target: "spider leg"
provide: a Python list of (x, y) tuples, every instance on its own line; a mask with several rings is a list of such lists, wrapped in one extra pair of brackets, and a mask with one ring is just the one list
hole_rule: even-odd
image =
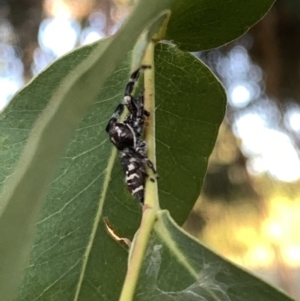
[(142, 160), (142, 161), (146, 163), (148, 167), (149, 167), (156, 176), (157, 179), (159, 177), (157, 172), (155, 168), (153, 163), (152, 162), (146, 155), (146, 143), (142, 140), (141, 140), (137, 142), (137, 146), (135, 150), (136, 156)]
[(131, 74), (130, 79), (125, 88), (125, 91), (124, 96), (131, 96), (132, 91), (133, 93), (134, 86), (139, 76), (141, 68), (142, 69), (149, 69), (152, 67), (149, 65), (143, 65)]
[(144, 91), (140, 93), (137, 99), (138, 104), (138, 108), (136, 116), (138, 118), (143, 118), (144, 112)]
[[(127, 106), (128, 108), (131, 113), (132, 113), (133, 117), (133, 118), (137, 118), (142, 119), (144, 120), (144, 116), (149, 117), (150, 115), (150, 113), (146, 110), (144, 108), (144, 90), (143, 92), (142, 90), (136, 100), (135, 98), (131, 96), (131, 106), (128, 103)], [(132, 107), (132, 106), (134, 106), (134, 110)]]
[(144, 115), (147, 117), (151, 116), (150, 115), (150, 111), (149, 113), (148, 111), (144, 109), (144, 91), (140, 93), (138, 98), (137, 99), (137, 100), (139, 104), (139, 108), (137, 113), (137, 117), (139, 118), (143, 118), (143, 114)]
[(136, 135), (138, 138), (142, 136), (144, 131), (144, 111), (143, 104), (144, 100), (143, 93), (141, 93), (137, 99), (136, 99), (132, 97), (133, 102), (130, 103), (135, 105), (134, 111), (131, 106), (127, 105), (127, 107), (129, 106), (129, 109), (131, 113), (126, 119), (124, 122), (130, 124), (134, 130)]
[(146, 157), (145, 156), (144, 160), (148, 166), (153, 172), (156, 176), (156, 178), (158, 178), (158, 174), (151, 160)]
[[(140, 156), (141, 160), (143, 160), (152, 171), (156, 178), (159, 178), (159, 176), (154, 166), (154, 165), (150, 159), (144, 154), (136, 153)], [(154, 182), (154, 179), (152, 178), (149, 179), (153, 182)]]
[(144, 114), (147, 118), (148, 117), (150, 116), (150, 112), (148, 112), (148, 111), (144, 109), (144, 92), (145, 91), (141, 92), (139, 97), (141, 105), (140, 103), (140, 107), (142, 108), (143, 116)]
[(149, 112), (146, 110), (144, 110), (144, 114), (147, 118), (148, 117), (150, 116), (150, 112)]
[(140, 68), (138, 69), (131, 74), (130, 79), (125, 88), (125, 91), (124, 96), (131, 96), (131, 94), (133, 91), (135, 83), (137, 80), (139, 76), (140, 72)]
[(140, 70), (139, 68), (138, 70), (132, 73), (130, 79), (125, 88), (124, 96), (123, 100), (123, 104), (126, 105), (131, 114), (134, 116), (136, 115), (139, 108), (137, 101), (132, 95), (132, 94), (134, 87), (135, 84), (139, 76)]
[(116, 109), (109, 121), (106, 127), (106, 132), (109, 132), (110, 130), (116, 123), (120, 117), (124, 110), (124, 106), (123, 104), (119, 104)]
[[(147, 65), (142, 65), (142, 66), (131, 74), (130, 79), (125, 88), (123, 104), (125, 104), (128, 108), (131, 113), (131, 114), (135, 115), (139, 109), (139, 103), (138, 105), (139, 99), (137, 101), (132, 95), (132, 94), (135, 84), (139, 78), (140, 70), (143, 69), (151, 68), (151, 66)], [(145, 111), (145, 115), (148, 116), (149, 116), (147, 111)], [(144, 111), (143, 109), (143, 113), (144, 115)]]

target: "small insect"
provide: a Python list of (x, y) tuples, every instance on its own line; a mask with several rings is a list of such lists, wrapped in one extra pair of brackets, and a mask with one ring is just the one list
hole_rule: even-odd
[[(121, 153), (121, 162), (125, 175), (126, 184), (131, 194), (143, 204), (144, 202), (145, 183), (148, 176), (146, 169), (146, 165), (150, 168), (157, 177), (157, 172), (152, 162), (147, 158), (147, 146), (143, 138), (145, 122), (145, 117), (149, 117), (150, 113), (144, 109), (144, 94), (142, 91), (136, 99), (132, 94), (136, 82), (139, 76), (140, 69), (150, 68), (150, 66), (143, 66), (136, 71), (132, 73), (129, 81), (126, 86), (123, 100), (117, 107), (107, 125), (106, 130), (109, 135), (111, 141)], [(128, 108), (129, 113), (123, 122), (118, 122), (124, 110), (125, 106)], [(152, 182), (155, 179), (150, 178)]]

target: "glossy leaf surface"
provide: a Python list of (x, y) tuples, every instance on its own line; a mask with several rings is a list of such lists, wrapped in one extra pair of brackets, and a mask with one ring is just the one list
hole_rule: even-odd
[(202, 1), (186, 0), (182, 0), (176, 2), (173, 6), (171, 18), (167, 31), (166, 39), (170, 39), (179, 47), (184, 50), (191, 51), (196, 51), (214, 48), (231, 41), (243, 34), (252, 26), (260, 20), (270, 8), (275, 0), (245, 0), (241, 1), (221, 0), (206, 0)]

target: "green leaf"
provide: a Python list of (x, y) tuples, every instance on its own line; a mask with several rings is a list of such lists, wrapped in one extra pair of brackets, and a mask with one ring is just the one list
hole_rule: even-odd
[[(15, 170), (5, 183), (1, 197), (0, 218), (0, 288), (1, 296), (7, 300), (12, 300), (29, 257), (29, 251), (33, 240), (35, 224), (47, 186), (49, 185), (60, 158), (73, 132), (95, 100), (97, 94), (101, 86), (107, 78), (120, 63), (128, 51), (133, 48), (134, 44), (146, 25), (150, 26), (154, 22), (157, 27), (157, 17), (165, 9), (165, 5), (158, 5), (155, 9), (145, 1), (145, 6), (138, 6), (133, 14), (133, 19), (129, 19), (125, 26), (119, 30), (118, 37), (99, 44), (88, 57), (84, 58), (70, 73), (65, 73), (63, 69), (59, 72), (62, 81), (52, 90), (50, 95), (44, 95), (44, 88), (48, 82), (41, 86), (36, 86), (34, 98), (45, 98), (49, 103), (35, 125), (24, 149), (18, 165), (13, 167), (9, 163), (8, 168), (14, 168)], [(4, 148), (10, 148), (8, 137), (2, 139)], [(141, 12), (148, 4), (149, 10), (142, 16)], [(35, 114), (36, 118), (40, 112), (38, 109)], [(6, 157), (3, 162), (6, 164)], [(21, 249), (21, 254), (17, 251)]]
[[(39, 298), (47, 300), (53, 298), (60, 300), (71, 300), (75, 295), (80, 293), (80, 299), (86, 292), (86, 285), (90, 285), (93, 274), (99, 271), (107, 271), (96, 276), (97, 281), (106, 279), (105, 292), (109, 299), (117, 299), (126, 270), (127, 251), (119, 246), (106, 232), (103, 222), (97, 225), (101, 216), (103, 203), (101, 196), (104, 191), (105, 181), (109, 180), (110, 175), (109, 164), (111, 156), (115, 156), (105, 130), (106, 123), (110, 117), (116, 105), (122, 98), (124, 87), (128, 79), (129, 69), (129, 59), (128, 57), (107, 82), (102, 90), (88, 115), (81, 123), (74, 134), (67, 150), (60, 163), (60, 167), (51, 186), (39, 220), (36, 226), (36, 237), (34, 246), (32, 251), (30, 264), (26, 271), (25, 277), (18, 300), (32, 300)], [(39, 87), (49, 86), (49, 94), (61, 81), (63, 76), (93, 52), (97, 45), (82, 48), (56, 62), (44, 73), (36, 79), (34, 83), (22, 92), (31, 95)], [(21, 100), (12, 102), (11, 112), (6, 112), (11, 115), (18, 111), (18, 106), (30, 106), (30, 98), (20, 94)], [(97, 243), (98, 254), (94, 260), (88, 252), (93, 243)], [(118, 266), (113, 269), (107, 269), (105, 261), (109, 258)], [(56, 80), (49, 84), (48, 74), (56, 74)], [(115, 275), (115, 283), (110, 283), (108, 275)], [(105, 256), (101, 251), (104, 247), (109, 250)], [(43, 90), (43, 94), (47, 100), (47, 91)], [(24, 104), (22, 99), (28, 99), (29, 103)], [(121, 171), (118, 179), (123, 182)], [(85, 275), (89, 275), (87, 284)], [(89, 297), (92, 292), (88, 291)]]
[(180, 48), (187, 51), (196, 51), (209, 49), (217, 47), (229, 42), (237, 38), (246, 32), (256, 23), (262, 18), (271, 7), (275, 1), (273, 0), (243, 0), (242, 2), (239, 0), (203, 0), (201, 1), (189, 0), (176, 1), (172, 7), (172, 12), (169, 24), (167, 30), (166, 39), (171, 40)]
[[(113, 299), (117, 298), (125, 275), (127, 252), (108, 235), (101, 217), (107, 217), (111, 225), (120, 236), (132, 237), (139, 224), (140, 216), (139, 206), (127, 191), (118, 159), (112, 170), (111, 181), (105, 195), (102, 184), (111, 176), (103, 172), (116, 157), (111, 152), (112, 147), (108, 141), (104, 128), (115, 107), (122, 97), (123, 90), (128, 79), (130, 60), (126, 59), (123, 65), (119, 67), (106, 83), (89, 114), (80, 125), (72, 139), (49, 193), (39, 222), (32, 257), (20, 295), (20, 300), (32, 300), (40, 296), (44, 298), (55, 295), (60, 299), (69, 300), (77, 291), (81, 298), (94, 277), (94, 285), (105, 283), (101, 292)], [(223, 118), (225, 101), (225, 96), (221, 86), (205, 65), (189, 54), (178, 51), (174, 46), (158, 45), (156, 53), (157, 103), (157, 132), (158, 164), (161, 177), (159, 184), (162, 188), (160, 192), (163, 206), (171, 207), (177, 220), (183, 222), (199, 193), (207, 162), (207, 158), (213, 146), (219, 124)], [(43, 108), (42, 103), (38, 102), (40, 107), (35, 112), (36, 102), (31, 101), (37, 87), (42, 87), (45, 101), (62, 79), (60, 69), (68, 73), (74, 66), (75, 62), (79, 64), (96, 46), (88, 46), (74, 52), (54, 64), (16, 97), (3, 116), (2, 123), (14, 124), (15, 131), (6, 134), (7, 138), (25, 141), (29, 131), (18, 131), (24, 121), (24, 116), (19, 115), (26, 108), (30, 113), (27, 117), (29, 129), (37, 115)], [(208, 113), (212, 108), (214, 112), (207, 121)], [(8, 145), (15, 145), (16, 141), (7, 140)], [(183, 202), (178, 201), (176, 195), (183, 196)], [(110, 283), (109, 278), (115, 274), (114, 283)], [(199, 134), (200, 144), (194, 142)], [(49, 74), (55, 75), (49, 83)], [(101, 215), (101, 211), (104, 200), (106, 201)], [(193, 95), (186, 92), (193, 89)], [(204, 122), (197, 120), (204, 116)], [(61, 285), (65, 286), (63, 290), (58, 289)], [(107, 272), (97, 274), (97, 270)], [(167, 79), (171, 74), (173, 78)], [(170, 173), (169, 168), (175, 172)], [(18, 153), (22, 149), (21, 144)]]
[(191, 237), (175, 224), (166, 210), (159, 212), (147, 249), (134, 299), (136, 301), (148, 301), (146, 300), (159, 301), (199, 301), (255, 301), (259, 300), (270, 301), (292, 301), (292, 299), (283, 293), (254, 276), (231, 263), (202, 245)]
[[(104, 130), (107, 122), (122, 96), (129, 75), (131, 62), (129, 54), (137, 38), (146, 28), (151, 31), (163, 20), (163, 16), (179, 2), (175, 0), (140, 1), (126, 24), (115, 37), (80, 49), (55, 62), (16, 96), (0, 119), (0, 157), (2, 168), (0, 176), (0, 183), (4, 183), (0, 207), (0, 294), (2, 299), (9, 301), (15, 293), (27, 261), (34, 235), (35, 241), (23, 283), (17, 300), (114, 300), (118, 299), (127, 266), (127, 250), (109, 235), (105, 228), (104, 217), (119, 236), (132, 238), (139, 224), (142, 209), (127, 191), (117, 155), (110, 143)], [(159, 182), (159, 191), (162, 207), (169, 207), (177, 222), (183, 222), (199, 193), (209, 154), (213, 146), (217, 131), (224, 114), (225, 96), (220, 84), (205, 66), (190, 54), (184, 53), (171, 46), (159, 45), (155, 55), (157, 107), (157, 164), (161, 178)], [(46, 188), (50, 186), (46, 202), (42, 203)], [(50, 183), (58, 163), (60, 164), (53, 181)], [(139, 50), (141, 56), (146, 43)], [(43, 208), (37, 220), (42, 204)]]
[(222, 85), (205, 65), (191, 54), (180, 51), (176, 47), (159, 44), (156, 49), (155, 60), (156, 72), (155, 76), (156, 84), (156, 132), (157, 162), (159, 173), (161, 177), (158, 183), (161, 206), (168, 209), (175, 220), (180, 224), (184, 222), (199, 195), (207, 167), (208, 158), (213, 148), (217, 135), (219, 126), (224, 118), (226, 100), (226, 96)]
[[(0, 240), (0, 287), (1, 295), (4, 300), (11, 300), (11, 295), (14, 295), (30, 250), (32, 246), (36, 217), (41, 205), (41, 197), (45, 190), (45, 185), (50, 179), (49, 175), (53, 169), (53, 164), (56, 160), (55, 148), (58, 147), (54, 136), (53, 146), (49, 147), (47, 139), (51, 140), (49, 135), (44, 136), (39, 142), (39, 131), (46, 125), (45, 118), (35, 127), (35, 131), (32, 135), (33, 142), (16, 170), (14, 166), (23, 150), (31, 129), (33, 125), (51, 97), (60, 85), (62, 80), (73, 68), (72, 63), (76, 66), (86, 58), (85, 54), (90, 52), (92, 48), (88, 46), (82, 56), (78, 57), (78, 52), (66, 58), (65, 64), (60, 67), (52, 68), (40, 75), (35, 81), (16, 96), (7, 109), (1, 116), (1, 139), (2, 143), (1, 154), (2, 171), (0, 181), (3, 182), (7, 179), (1, 199)], [(58, 141), (64, 133), (64, 126), (70, 128), (70, 121), (67, 117), (64, 124), (58, 123), (58, 129), (54, 127), (50, 130), (57, 135)], [(103, 41), (100, 46), (105, 46), (107, 41)], [(69, 113), (69, 119), (73, 114)]]

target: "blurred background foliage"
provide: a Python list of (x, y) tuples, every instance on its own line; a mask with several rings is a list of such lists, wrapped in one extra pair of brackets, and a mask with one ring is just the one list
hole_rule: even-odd
[[(220, 48), (194, 54), (210, 66), (216, 75), (224, 84), (228, 97), (228, 104), (226, 117), (220, 129), (218, 140), (211, 158), (203, 191), (184, 226), (191, 233), (213, 249), (237, 263), (250, 269), (263, 278), (282, 288), (300, 301), (300, 214), (300, 162), (299, 158), (300, 140), (300, 0), (277, 0), (268, 14), (246, 34), (235, 41)], [(78, 46), (90, 43), (116, 32), (131, 10), (134, 0), (0, 0), (0, 110), (4, 108), (16, 91), (57, 58)]]

